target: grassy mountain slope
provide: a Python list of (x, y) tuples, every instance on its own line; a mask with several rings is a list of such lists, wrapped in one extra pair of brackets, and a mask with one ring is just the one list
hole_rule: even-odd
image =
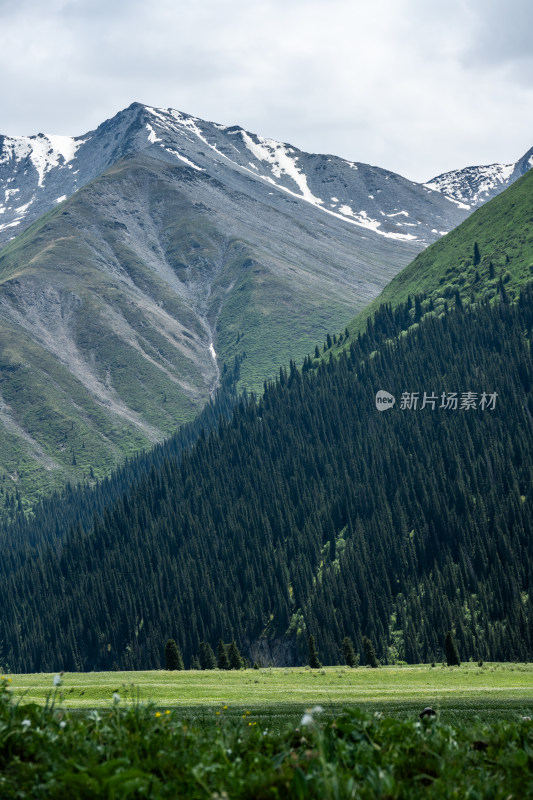
[[(417, 295), (423, 296), (422, 311), (429, 311), (431, 300), (436, 313), (442, 312), (445, 302), (452, 303), (458, 292), (464, 304), (496, 297), (500, 289), (500, 280), (511, 298), (516, 296), (520, 288), (533, 274), (533, 171), (529, 171), (504, 192), (480, 208), (456, 228), (417, 256), (409, 265), (396, 275), (378, 296), (347, 327), (353, 334), (364, 329), (366, 322), (381, 305), (388, 303), (393, 307)], [(475, 263), (474, 247), (476, 242), (479, 249), (479, 263)]]

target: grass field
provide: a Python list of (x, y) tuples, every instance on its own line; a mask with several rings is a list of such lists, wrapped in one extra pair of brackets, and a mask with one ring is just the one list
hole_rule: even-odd
[[(486, 664), (480, 667), (472, 662), (457, 668), (427, 665), (386, 667), (375, 670), (364, 668), (328, 667), (317, 671), (306, 668), (275, 668), (234, 671), (187, 671), (181, 672), (153, 671), (87, 673), (65, 673), (60, 688), (63, 708), (71, 709), (93, 709), (113, 703), (113, 694), (119, 694), (122, 702), (137, 700), (154, 703), (159, 707), (178, 707), (185, 715), (196, 718), (215, 718), (217, 711), (225, 716), (240, 716), (248, 710), (254, 716), (281, 722), (294, 720), (305, 708), (319, 704), (324, 707), (324, 716), (332, 716), (344, 707), (353, 706), (390, 716), (410, 717), (428, 705), (435, 707), (448, 722), (465, 715), (485, 720), (502, 719), (533, 712), (533, 664)], [(53, 674), (10, 675), (14, 697), (26, 702), (44, 703), (53, 690)]]
[[(53, 675), (10, 675), (0, 680), (0, 798), (7, 800), (26, 798), (46, 800), (131, 800), (135, 798), (211, 800), (293, 800), (425, 800), (428, 796), (437, 800), (505, 800), (533, 797), (533, 665), (466, 665), (456, 668), (422, 666), (348, 670), (344, 668), (243, 670), (239, 672), (154, 672), (63, 674), (61, 681)], [(419, 711), (429, 703), (440, 713), (419, 720)]]

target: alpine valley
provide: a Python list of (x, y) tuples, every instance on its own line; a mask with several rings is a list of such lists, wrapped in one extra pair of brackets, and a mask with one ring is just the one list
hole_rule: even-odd
[(0, 137), (0, 483), (5, 517), (32, 508), (38, 498), (71, 482), (94, 481), (135, 453), (161, 441), (197, 415), (226, 377), (226, 389), (257, 391), (292, 359), (299, 364), (331, 331), (342, 330), (416, 255), (464, 220), (476, 206), (508, 186), (531, 167), (531, 151), (514, 164), (472, 168), (440, 176), (421, 186), (386, 170), (328, 155), (317, 155), (232, 127), (203, 121), (180, 112), (134, 104), (88, 134), (75, 138), (60, 136)]
[[(120, 465), (105, 479), (44, 495), (31, 514), (16, 513), (6, 477), (3, 490), (13, 519), (0, 530), (1, 666), (17, 671), (156, 668), (161, 666), (168, 637), (178, 642), (186, 665), (198, 667), (209, 648), (235, 641), (246, 659), (261, 665), (305, 664), (311, 633), (323, 664), (341, 664), (347, 637), (366, 663), (442, 662), (447, 632), (465, 661), (533, 659), (533, 366), (530, 347), (533, 334), (533, 176), (530, 153), (511, 167), (473, 168), (419, 186), (382, 170), (325, 156), (312, 156), (234, 128), (222, 128), (173, 112), (133, 106), (97, 131), (38, 160), (31, 143), (12, 145), (12, 170), (27, 178), (25, 199), (45, 213), (5, 245), (0, 260), (5, 342), (2, 387), (6, 436), (24, 444), (42, 470), (56, 442), (87, 472), (100, 448), (119, 454), (160, 438), (183, 420), (180, 431)], [(88, 181), (50, 211), (48, 205), (78, 170)], [(80, 160), (99, 137), (109, 155)], [(384, 413), (376, 406), (379, 389), (396, 400)]]

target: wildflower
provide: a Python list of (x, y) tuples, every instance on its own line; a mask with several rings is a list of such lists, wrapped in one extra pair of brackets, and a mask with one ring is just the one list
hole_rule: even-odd
[(54, 676), (53, 681), (53, 685), (56, 687), (60, 686), (62, 682), (61, 678), (62, 677), (58, 674)]
[(227, 710), (228, 708), (227, 704), (226, 706), (225, 704), (223, 707), (223, 710)]
[(318, 714), (323, 712), (323, 707), (319, 705), (315, 705), (311, 710), (311, 714)]
[(167, 709), (165, 712), (166, 715), (170, 715), (171, 713), (171, 711)]
[(120, 698), (121, 700), (119, 693), (115, 692), (113, 694), (113, 701), (115, 704), (120, 702)]
[(59, 725), (60, 728), (63, 729), (65, 728), (67, 723), (64, 720), (60, 722)]
[(30, 720), (26, 718), (27, 719), (22, 720), (21, 724), (23, 728), (28, 729), (30, 726), (31, 728), (31, 722)]
[(306, 712), (302, 717), (300, 724), (301, 727), (305, 726), (309, 726), (313, 724), (313, 716), (309, 713)]
[(12, 682), (12, 678), (8, 677), (7, 681), (9, 682), (7, 683), (11, 683)]
[(158, 711), (156, 712), (155, 713), (155, 717), (157, 718), (161, 717), (161, 713), (162, 712)]
[(217, 710), (215, 713), (216, 715), (220, 715), (220, 711)]

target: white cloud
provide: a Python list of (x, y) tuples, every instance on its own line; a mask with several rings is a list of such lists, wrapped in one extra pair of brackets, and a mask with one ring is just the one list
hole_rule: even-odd
[(253, 131), (287, 141), (310, 151), (332, 152), (353, 160), (372, 162), (420, 180), (469, 163), (514, 160), (533, 144), (533, 61), (528, 40), (533, 15), (528, 0), (447, 0), (383, 0), (378, 4), (348, 0), (197, 0), (193, 3), (153, 0), (150, 4), (136, 0), (50, 0), (45, 5), (33, 0), (0, 3), (0, 67), (3, 78), (0, 132), (82, 134), (133, 101), (172, 107), (225, 124), (237, 123)]

